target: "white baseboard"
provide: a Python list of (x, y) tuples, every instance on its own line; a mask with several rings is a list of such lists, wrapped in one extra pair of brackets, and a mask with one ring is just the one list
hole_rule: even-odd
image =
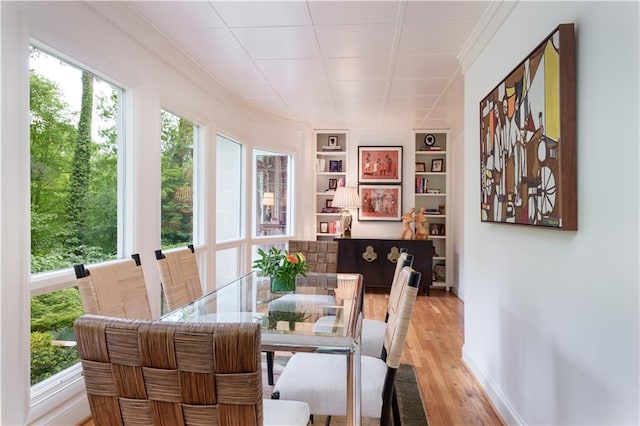
[(498, 389), (496, 385), (486, 373), (485, 371), (479, 368), (465, 349), (463, 344), (462, 351), (462, 360), (469, 369), (474, 375), (498, 412), (507, 425), (525, 425), (524, 421), (519, 417), (513, 408)]

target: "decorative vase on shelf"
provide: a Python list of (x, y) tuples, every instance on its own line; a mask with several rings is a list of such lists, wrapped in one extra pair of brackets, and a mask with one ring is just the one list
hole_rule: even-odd
[(270, 276), (270, 291), (273, 293), (294, 293), (296, 288), (296, 276)]

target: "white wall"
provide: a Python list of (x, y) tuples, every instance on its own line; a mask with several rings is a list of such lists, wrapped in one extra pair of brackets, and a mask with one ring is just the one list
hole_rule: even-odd
[[(508, 422), (545, 425), (568, 424), (639, 424), (639, 259), (638, 122), (639, 68), (638, 63), (639, 13), (638, 2), (519, 2), (485, 49), (465, 74), (465, 121), (464, 254), (461, 272), (465, 295), (465, 341), (463, 356)], [(577, 69), (577, 116), (578, 232), (566, 232), (498, 224), (480, 224), (478, 102), (560, 23), (576, 23)]]
[[(30, 410), (29, 403), (29, 324), (30, 278), (29, 159), (28, 48), (31, 38), (54, 48), (62, 54), (127, 89), (129, 135), (134, 142), (134, 163), (128, 171), (133, 173), (134, 195), (127, 200), (128, 207), (132, 207), (129, 226), (133, 237), (125, 253), (140, 252), (151, 300), (159, 301), (159, 283), (153, 252), (160, 244), (160, 178), (159, 113), (162, 106), (201, 125), (205, 135), (203, 142), (206, 168), (205, 237), (209, 264), (215, 265), (215, 133), (219, 131), (246, 144), (249, 152), (253, 146), (265, 146), (301, 157), (305, 154), (301, 144), (310, 131), (306, 126), (250, 110), (191, 63), (173, 46), (160, 37), (118, 2), (1, 2), (2, 52), (1, 72), (2, 102), (0, 153), (0, 370), (0, 424), (16, 425), (34, 421), (44, 423), (73, 424), (88, 414), (88, 409), (79, 402), (84, 394), (84, 386), (71, 386), (65, 398), (75, 391), (75, 402), (53, 398)], [(293, 181), (303, 181), (303, 170), (299, 167)], [(70, 270), (62, 279), (71, 280), (74, 273)], [(157, 56), (150, 49), (161, 51), (164, 57)], [(299, 201), (295, 208), (302, 209)], [(211, 270), (207, 277), (215, 276)]]

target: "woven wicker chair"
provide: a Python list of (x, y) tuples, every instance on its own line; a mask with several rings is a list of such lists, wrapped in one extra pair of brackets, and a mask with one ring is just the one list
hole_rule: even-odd
[[(399, 274), (398, 303), (390, 307), (384, 339), (384, 349), (381, 357), (361, 356), (361, 412), (364, 417), (380, 418), (380, 425), (390, 425), (392, 412), (395, 424), (400, 424), (397, 402), (395, 395), (395, 376), (399, 366), (419, 288), (421, 274), (406, 265)], [(308, 402), (312, 415), (346, 416), (346, 402), (347, 387), (346, 372), (346, 360), (344, 355), (315, 353), (295, 353), (287, 363), (274, 388), (273, 398), (293, 399)]]
[(163, 253), (162, 250), (156, 250), (155, 253), (157, 264), (168, 310), (171, 311), (180, 307), (203, 295), (199, 272), (193, 245), (189, 245), (188, 247)]
[(260, 350), (261, 337), (259, 324), (207, 323), (178, 323), (142, 321), (91, 315), (84, 315), (75, 321), (74, 328), (83, 370), (86, 390), (93, 421), (96, 426), (129, 424), (150, 425), (281, 425), (306, 425), (309, 418), (308, 404), (296, 401), (263, 401)]
[(78, 286), (85, 313), (132, 319), (152, 319), (152, 314), (148, 297), (146, 284), (138, 253), (134, 254), (131, 259), (121, 259), (87, 267), (83, 263), (74, 266)]
[(289, 240), (287, 249), (291, 252), (299, 252), (303, 253), (313, 272), (322, 273), (337, 273), (338, 247), (338, 242), (332, 241), (315, 241), (293, 240)]

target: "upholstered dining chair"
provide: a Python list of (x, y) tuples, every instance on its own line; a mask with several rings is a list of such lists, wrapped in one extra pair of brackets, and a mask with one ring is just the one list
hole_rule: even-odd
[(364, 319), (362, 324), (361, 339), (361, 354), (371, 356), (380, 357), (382, 352), (385, 332), (389, 316), (389, 312), (394, 310), (399, 301), (400, 292), (402, 288), (399, 282), (400, 273), (405, 266), (412, 266), (414, 257), (405, 250), (407, 249), (401, 249), (401, 253), (397, 261), (393, 279), (390, 290), (389, 298), (384, 320)]
[(263, 400), (260, 350), (261, 336), (259, 323), (178, 323), (136, 320), (90, 315), (85, 315), (76, 320), (74, 328), (85, 381), (86, 393), (95, 426), (120, 424), (161, 425), (248, 425), (307, 425), (309, 418), (309, 406), (304, 402)]
[(288, 252), (299, 252), (303, 254), (311, 268), (311, 272), (324, 273), (337, 273), (338, 247), (338, 242), (333, 241), (288, 240)]
[(136, 319), (151, 319), (152, 315), (143, 271), (139, 254), (133, 254), (130, 259), (118, 259), (90, 266), (79, 264), (74, 266), (78, 286), (85, 313)]
[(168, 310), (172, 311), (200, 297), (203, 293), (194, 247), (191, 243), (188, 247), (164, 252), (157, 250), (155, 252), (156, 261)]
[[(399, 302), (398, 297), (398, 292), (401, 287), (398, 285), (400, 273), (403, 267), (413, 265), (413, 255), (409, 254), (403, 247), (397, 261), (391, 286), (388, 304), (384, 320), (364, 319), (362, 324), (361, 337), (361, 354), (376, 357), (380, 357), (383, 349), (384, 335), (387, 324), (390, 308)], [(324, 328), (332, 328), (335, 317), (330, 316), (326, 316), (319, 319), (315, 324), (314, 331), (323, 331)]]
[[(394, 424), (399, 424), (399, 416), (395, 391), (395, 377), (399, 366), (418, 292), (421, 274), (407, 266), (401, 270), (398, 280), (398, 303), (390, 308), (384, 339), (384, 349), (381, 357), (361, 356), (361, 412), (364, 417), (380, 418), (380, 425), (390, 425), (393, 412)], [(288, 361), (274, 388), (273, 398), (290, 399), (308, 402), (312, 415), (326, 415), (328, 424), (331, 416), (345, 416), (347, 411), (346, 402), (347, 387), (346, 376), (346, 356), (338, 354), (308, 353), (296, 353)]]

